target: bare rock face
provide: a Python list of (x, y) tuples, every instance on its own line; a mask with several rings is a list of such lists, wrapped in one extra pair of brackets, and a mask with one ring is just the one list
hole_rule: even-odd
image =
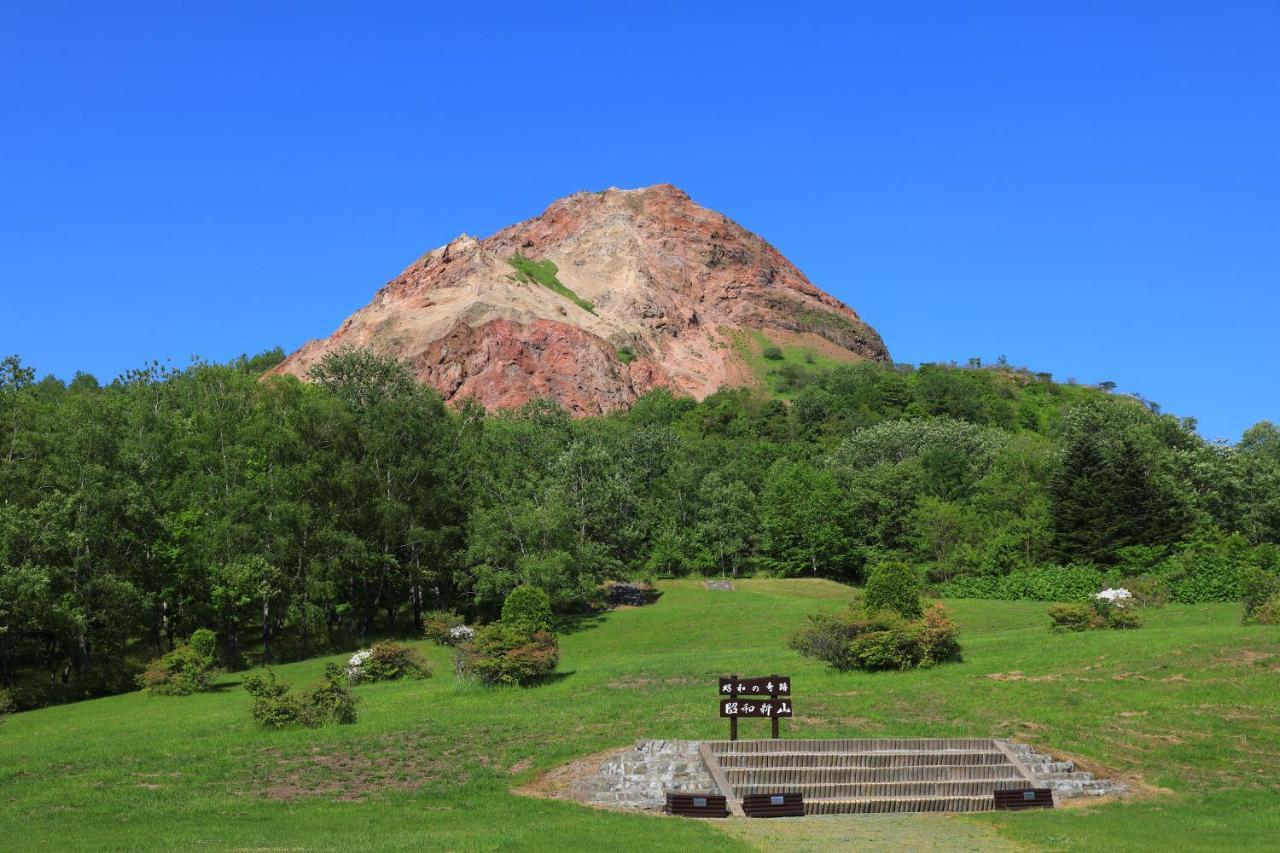
[[(817, 288), (772, 246), (721, 214), (702, 208), (675, 186), (659, 185), (643, 189), (579, 193), (554, 202), (543, 214), (480, 241), (464, 235), (420, 258), (326, 339), (309, 342), (272, 371), (303, 376), (328, 353), (348, 345), (398, 357), (450, 401), (473, 399), (488, 408), (514, 407), (536, 398), (552, 398), (577, 415), (597, 414), (624, 407), (641, 394), (658, 387), (701, 398), (723, 386), (742, 386), (758, 381), (743, 358), (737, 335), (755, 329), (776, 342), (800, 342), (838, 358), (889, 360), (880, 336), (850, 308)], [(516, 257), (555, 264), (559, 291), (517, 270), (509, 261)]]

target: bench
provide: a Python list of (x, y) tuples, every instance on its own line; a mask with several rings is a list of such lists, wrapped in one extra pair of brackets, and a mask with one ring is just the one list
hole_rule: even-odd
[(799, 817), (805, 815), (805, 811), (802, 792), (780, 792), (776, 793), (754, 794), (746, 795), (742, 800), (743, 813), (748, 817), (768, 818), (781, 817)]
[(666, 801), (663, 811), (668, 814), (687, 817), (706, 818), (725, 818), (729, 816), (725, 795), (705, 793), (666, 791)]
[(1022, 810), (1036, 808), (1050, 808), (1054, 806), (1052, 790), (1048, 788), (1027, 788), (1029, 789), (997, 790), (994, 793), (995, 809), (1000, 810)]

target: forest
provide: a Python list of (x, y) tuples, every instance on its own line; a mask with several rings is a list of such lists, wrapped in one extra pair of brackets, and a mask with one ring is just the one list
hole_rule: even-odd
[(1235, 600), (1241, 571), (1280, 568), (1280, 427), (1261, 421), (1232, 446), (1204, 441), (1192, 421), (1161, 413), (1153, 403), (1003, 364), (788, 367), (786, 401), (749, 389), (723, 390), (699, 402), (655, 390), (621, 413), (577, 420), (547, 402), (504, 413), (446, 404), (399, 363), (353, 349), (331, 355), (307, 382), (262, 374), (282, 358), (278, 350), (224, 364), (197, 362), (179, 370), (154, 364), (103, 384), (90, 375), (41, 379), (16, 356), (0, 361), (0, 681), (26, 707), (133, 689), (144, 662), (202, 627), (216, 631), (223, 664), (295, 659), (376, 636), (414, 634), (428, 611), (450, 607), (480, 621), (496, 616), (507, 593), (521, 582), (544, 588), (560, 614), (582, 613), (598, 603), (602, 581), (693, 575), (817, 576), (857, 584), (875, 561), (894, 559), (921, 566), (934, 592), (955, 597), (1026, 597), (1068, 601), (1106, 577), (1157, 580), (1179, 601)]

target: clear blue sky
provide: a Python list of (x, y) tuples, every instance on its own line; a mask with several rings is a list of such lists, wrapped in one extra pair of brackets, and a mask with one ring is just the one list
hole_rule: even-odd
[(672, 182), (769, 239), (824, 289), (847, 301), (880, 331), (899, 362), (998, 357), (1087, 383), (1109, 379), (1200, 421), (1204, 435), (1234, 438), (1253, 421), (1280, 416), (1280, 3), (858, 4), (785, 8), (783, 4), (451, 4), (81, 4), (7, 3), (0, 13), (0, 351), (66, 378), (80, 368), (105, 379), (152, 359), (225, 358), (325, 335), (414, 258), (463, 231), (484, 236), (575, 190)]

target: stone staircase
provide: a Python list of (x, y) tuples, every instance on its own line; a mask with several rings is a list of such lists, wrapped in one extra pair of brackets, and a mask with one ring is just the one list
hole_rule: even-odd
[(1049, 755), (1037, 752), (1033, 747), (1024, 744), (1006, 743), (1014, 758), (1034, 780), (1035, 786), (1053, 789), (1056, 800), (1087, 796), (1109, 796), (1125, 793), (1128, 789), (1127, 785), (1109, 780), (1095, 778), (1092, 773), (1080, 770), (1070, 761), (1055, 760)]
[(990, 739), (875, 739), (708, 741), (703, 756), (713, 777), (730, 788), (732, 801), (749, 794), (799, 791), (803, 794), (807, 815), (874, 813), (984, 811), (994, 809), (993, 792), (998, 789), (1017, 789), (1040, 786), (1008, 744)]

